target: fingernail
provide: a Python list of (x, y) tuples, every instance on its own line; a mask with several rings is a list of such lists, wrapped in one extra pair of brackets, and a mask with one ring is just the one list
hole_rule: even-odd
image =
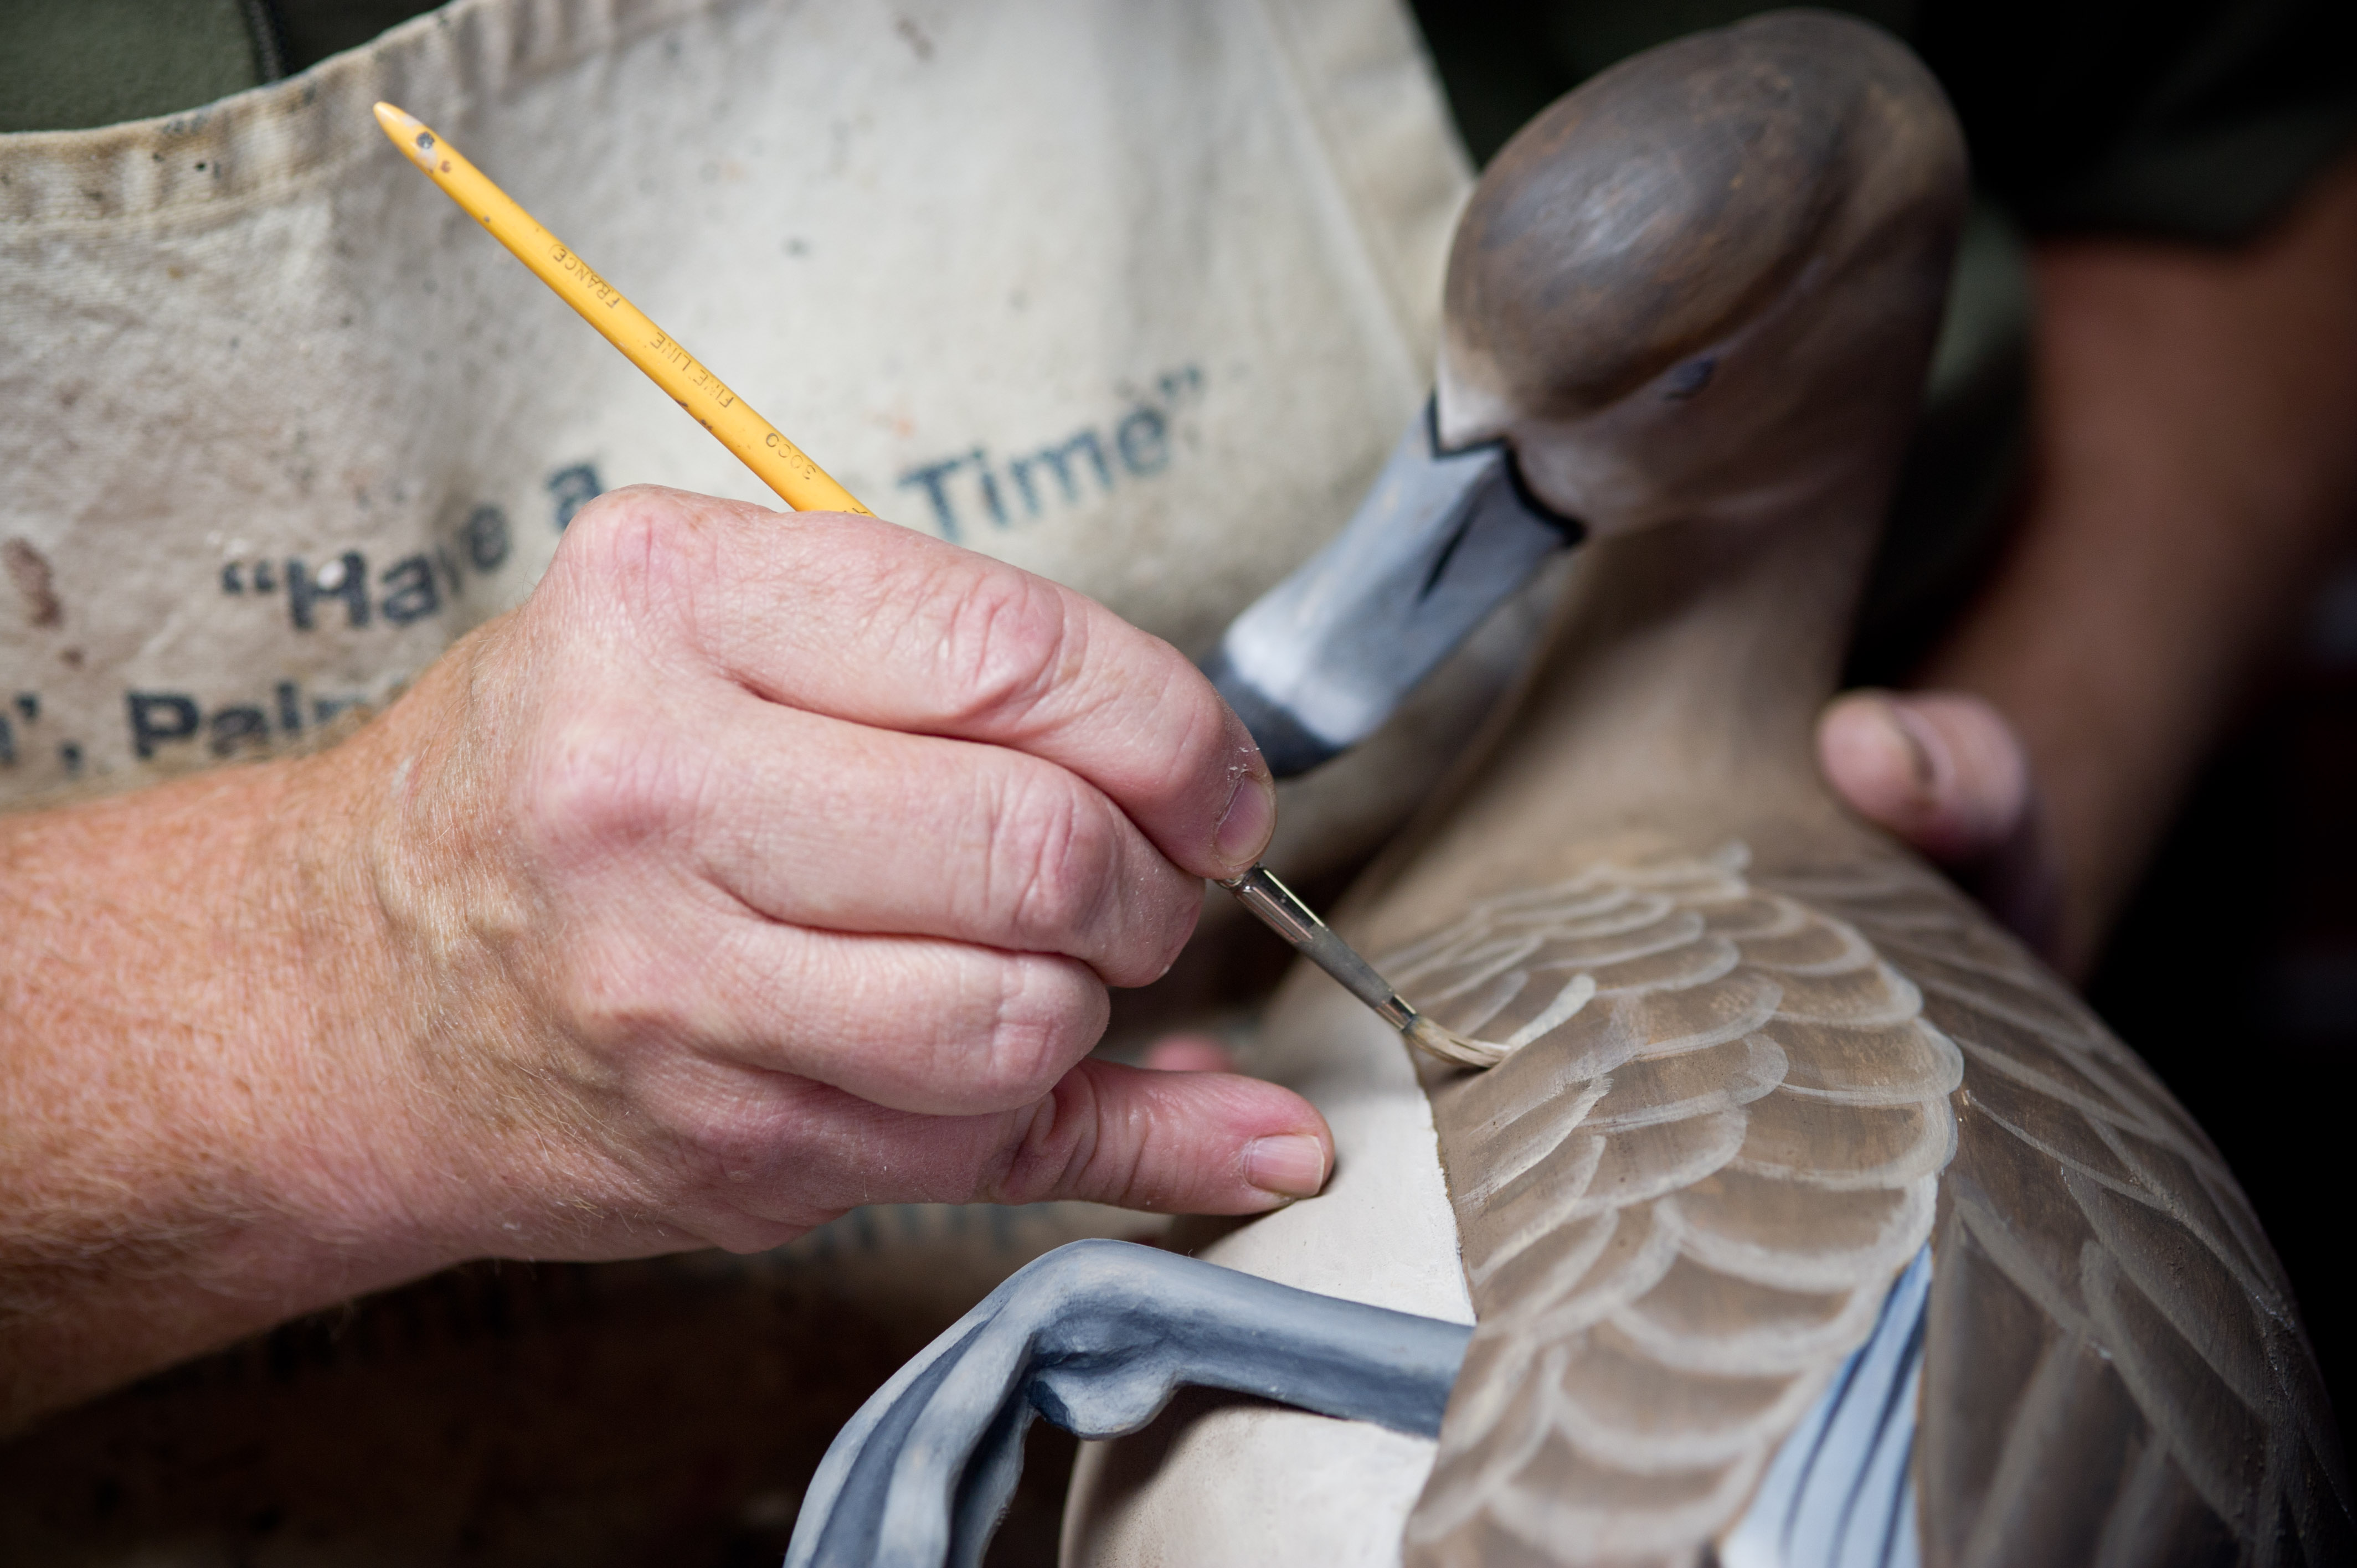
[(1928, 721), (1900, 701), (1884, 703), (1887, 719), (1906, 751), (1916, 787), (1925, 797), (1936, 797), (1943, 793), (1953, 771), (1943, 740)]
[(1318, 1138), (1296, 1134), (1265, 1137), (1251, 1143), (1244, 1151), (1244, 1172), (1249, 1184), (1263, 1191), (1286, 1197), (1302, 1198), (1315, 1196), (1324, 1184), (1327, 1174), (1325, 1150)]
[(1272, 836), (1275, 815), (1275, 786), (1264, 774), (1245, 773), (1240, 779), (1214, 836), (1213, 853), (1228, 866), (1240, 873), (1257, 861)]

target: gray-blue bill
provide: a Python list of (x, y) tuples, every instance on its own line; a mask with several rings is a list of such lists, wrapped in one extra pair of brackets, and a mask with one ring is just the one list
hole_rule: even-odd
[(1303, 773), (1373, 734), (1419, 683), (1555, 551), (1579, 540), (1580, 524), (1548, 512), (1523, 491), (1502, 441), (1448, 453), (1438, 450), (1430, 400), (1409, 426), (1356, 513), (1332, 542), (1236, 618), (1205, 670), (1253, 733), (1273, 773), (1281, 778)]

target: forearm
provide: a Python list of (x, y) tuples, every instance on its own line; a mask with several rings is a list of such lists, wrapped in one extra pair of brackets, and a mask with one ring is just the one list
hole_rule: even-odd
[(497, 854), (505, 819), (478, 780), (482, 736), (512, 716), (478, 709), (483, 670), (514, 657), (499, 622), (461, 642), (381, 717), (329, 752), (228, 769), (91, 804), (0, 817), (0, 1427), (299, 1314), (477, 1255), (618, 1257), (694, 1244), (651, 1210), (664, 1175), (617, 1149), (640, 1128), (609, 1079), (550, 1048), (551, 1023), (533, 1006), (532, 901)]
[(397, 1238), (389, 1184), (371, 1173), (350, 1120), (360, 1112), (350, 1054), (368, 1048), (341, 1015), (380, 992), (373, 941), (352, 882), (348, 830), (317, 787), (317, 759), (235, 768), (92, 804), (0, 818), (0, 1423), (21, 1417), (417, 1267)]
[(2330, 172), (2277, 230), (2234, 253), (2115, 241), (2047, 244), (2035, 258), (2040, 301), (2032, 470), (2016, 541), (1993, 581), (1921, 679), (1987, 696), (2014, 723), (2028, 748), (2062, 873), (2061, 964), (2083, 973), (2193, 774), (2259, 664), (2291, 624), (2304, 591), (2357, 508), (2357, 177), (2355, 160)]

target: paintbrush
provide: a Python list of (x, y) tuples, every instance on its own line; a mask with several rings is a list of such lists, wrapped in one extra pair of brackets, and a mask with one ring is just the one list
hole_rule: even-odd
[[(374, 116), (390, 139), (446, 193), (747, 465), (793, 510), (868, 513), (863, 505), (604, 278), (427, 126), (391, 103), (377, 102)], [(1255, 865), (1241, 876), (1220, 883), (1266, 924), (1417, 1047), (1451, 1063), (1484, 1068), (1502, 1058), (1506, 1048), (1458, 1036), (1422, 1016), (1263, 865)]]

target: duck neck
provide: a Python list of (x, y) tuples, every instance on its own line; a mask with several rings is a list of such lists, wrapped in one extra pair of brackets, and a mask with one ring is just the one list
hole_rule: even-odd
[(1829, 478), (1768, 518), (1667, 525), (1591, 544), (1572, 585), (1564, 630), (1512, 725), (1489, 776), (1509, 795), (1522, 795), (1573, 838), (1674, 825), (1680, 833), (1754, 836), (1771, 823), (1817, 829), (1840, 815), (1821, 781), (1813, 741), (1816, 714), (1836, 685), (1857, 599), (1889, 489), (1892, 464), (1876, 461)]

